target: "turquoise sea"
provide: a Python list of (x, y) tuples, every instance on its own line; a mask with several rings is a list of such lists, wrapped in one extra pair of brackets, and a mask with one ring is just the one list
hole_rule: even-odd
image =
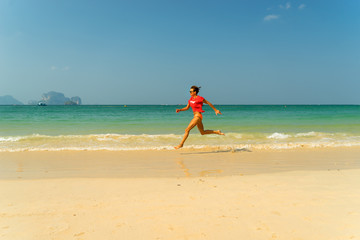
[[(158, 149), (173, 149), (181, 140), (185, 129), (193, 116), (191, 109), (185, 112), (175, 113), (175, 109), (185, 107), (180, 105), (137, 105), (93, 106), (83, 105), (79, 106), (0, 106), (0, 151), (16, 151), (79, 150), (115, 150)], [(184, 148), (197, 149), (205, 148), (228, 149), (250, 148), (259, 149), (282, 149), (308, 147), (323, 147), (360, 146), (360, 105), (219, 105), (215, 106), (224, 114), (216, 116), (213, 110), (206, 104), (203, 123), (205, 129), (222, 130), (227, 136), (209, 135), (201, 136), (196, 127), (192, 130)]]

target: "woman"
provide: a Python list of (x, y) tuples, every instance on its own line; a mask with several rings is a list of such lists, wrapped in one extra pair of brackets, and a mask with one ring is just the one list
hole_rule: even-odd
[(195, 86), (191, 86), (190, 92), (191, 98), (190, 98), (186, 107), (181, 109), (176, 109), (176, 113), (187, 110), (191, 107), (193, 109), (194, 117), (191, 121), (187, 128), (185, 129), (185, 133), (183, 138), (180, 144), (174, 148), (177, 149), (182, 148), (188, 136), (191, 129), (197, 126), (201, 134), (202, 135), (207, 134), (211, 134), (226, 135), (223, 133), (219, 130), (213, 131), (215, 130), (204, 130), (204, 128), (202, 122), (203, 117), (201, 112), (205, 112), (202, 109), (203, 103), (207, 104), (215, 111), (216, 115), (219, 114), (223, 114), (218, 110), (209, 102), (202, 97), (197, 95), (199, 91), (199, 87)]

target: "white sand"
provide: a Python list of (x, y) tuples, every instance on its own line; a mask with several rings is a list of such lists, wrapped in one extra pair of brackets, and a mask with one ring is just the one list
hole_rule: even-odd
[[(3, 177), (0, 182), (0, 240), (88, 239), (252, 239), (325, 239), (360, 239), (360, 171), (358, 167), (359, 149), (343, 149), (326, 151), (305, 151), (236, 153), (198, 154), (183, 154), (184, 152), (164, 151), (126, 153), (122, 152), (92, 153), (32, 153), (0, 154), (0, 162), (4, 163), (0, 171)], [(137, 165), (137, 170), (129, 171), (135, 176), (130, 178), (125, 170), (117, 176), (113, 170), (121, 166), (129, 170)], [(322, 164), (312, 164), (308, 161), (311, 156)], [(64, 160), (61, 164), (55, 160), (56, 156)], [(164, 168), (160, 170), (150, 167), (160, 165)], [(139, 161), (125, 163), (126, 158)], [(45, 164), (44, 159), (53, 160), (51, 164)], [(80, 160), (84, 161), (83, 168), (78, 166)], [(252, 170), (247, 172), (242, 166), (247, 166)], [(270, 167), (277, 162), (278, 168)], [(111, 177), (105, 177), (107, 171)], [(81, 177), (76, 176), (77, 170)], [(103, 163), (107, 166), (105, 171)]]

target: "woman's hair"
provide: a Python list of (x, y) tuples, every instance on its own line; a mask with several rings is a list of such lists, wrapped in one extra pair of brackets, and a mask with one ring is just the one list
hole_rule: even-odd
[(194, 85), (195, 86), (191, 86), (191, 90), (192, 88), (196, 93), (197, 94), (198, 94), (201, 87), (198, 87)]

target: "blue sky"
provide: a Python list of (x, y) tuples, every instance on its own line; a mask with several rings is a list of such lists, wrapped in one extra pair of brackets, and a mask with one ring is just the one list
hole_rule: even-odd
[(135, 0), (103, 1), (80, 0), (0, 0), (0, 96), (9, 94), (26, 104), (30, 100), (38, 100), (44, 92), (53, 91), (63, 92), (67, 97), (80, 96), (85, 104), (170, 104), (187, 103), (189, 87), (194, 84), (202, 86), (200, 94), (215, 104), (360, 104), (360, 0), (336, 1), (264, 1), (240, 0), (236, 1), (170, 0), (139, 1)]

